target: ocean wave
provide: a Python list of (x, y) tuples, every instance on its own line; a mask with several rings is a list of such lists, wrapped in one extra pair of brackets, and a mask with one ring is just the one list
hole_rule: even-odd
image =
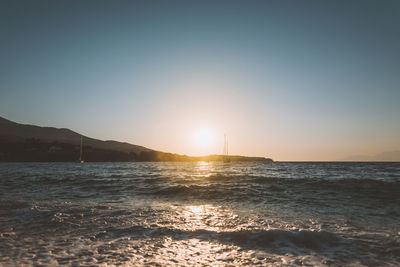
[(298, 229), (294, 230), (272, 229), (264, 230), (249, 230), (227, 231), (212, 231), (204, 229), (199, 229), (191, 231), (174, 228), (164, 227), (146, 227), (137, 225), (123, 229), (110, 228), (97, 234), (96, 237), (107, 238), (107, 237), (118, 238), (125, 236), (133, 238), (141, 238), (145, 236), (153, 238), (161, 238), (167, 236), (176, 239), (191, 239), (195, 238), (200, 240), (204, 240), (212, 242), (216, 241), (225, 244), (230, 244), (242, 247), (247, 249), (264, 248), (276, 248), (291, 247), (304, 248), (314, 250), (318, 250), (322, 248), (335, 247), (348, 243), (344, 238), (339, 235), (327, 231), (307, 230)]
[(146, 187), (150, 189), (140, 193), (146, 194), (150, 194), (162, 196), (182, 196), (186, 195), (199, 196), (206, 194), (207, 196), (240, 195), (245, 193), (250, 197), (264, 195), (267, 193), (278, 193), (288, 191), (304, 190), (304, 192), (324, 192), (328, 194), (344, 193), (363, 194), (374, 195), (378, 198), (385, 198), (385, 196), (392, 198), (397, 198), (397, 194), (400, 190), (400, 181), (391, 181), (363, 180), (362, 183), (357, 179), (324, 180), (318, 179), (310, 179), (262, 178), (258, 177), (252, 183), (248, 181), (245, 183), (231, 182), (233, 183), (217, 181), (219, 182), (208, 181), (201, 183), (186, 183), (180, 184), (179, 181), (172, 183), (161, 183), (156, 186)]

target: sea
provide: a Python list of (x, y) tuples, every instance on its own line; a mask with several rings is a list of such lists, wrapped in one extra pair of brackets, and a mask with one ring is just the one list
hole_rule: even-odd
[(263, 163), (259, 162), (131, 162), (125, 163), (0, 163), (0, 266), (117, 266), (238, 266), (242, 265), (277, 266), (400, 266), (400, 163), (280, 162)]

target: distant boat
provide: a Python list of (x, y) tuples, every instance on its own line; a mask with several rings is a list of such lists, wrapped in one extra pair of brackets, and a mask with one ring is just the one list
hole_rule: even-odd
[(84, 163), (83, 156), (83, 136), (81, 136), (80, 145), (80, 154), (79, 161), (80, 163)]
[(223, 162), (230, 162), (230, 160), (228, 156), (228, 140), (226, 134), (224, 134), (224, 145), (223, 158)]

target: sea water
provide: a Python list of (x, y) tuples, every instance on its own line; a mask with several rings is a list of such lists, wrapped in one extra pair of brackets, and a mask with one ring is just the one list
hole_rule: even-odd
[(258, 265), (396, 266), (400, 265), (400, 163), (266, 163), (248, 162), (244, 163), (195, 162), (185, 163), (0, 163), (0, 265), (136, 265)]

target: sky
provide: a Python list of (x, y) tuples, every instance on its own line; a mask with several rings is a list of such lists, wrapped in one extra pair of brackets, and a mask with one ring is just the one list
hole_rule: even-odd
[(317, 160), (338, 160), (354, 155), (370, 155), (400, 149), (400, 1), (155, 1), (4, 1), (0, 1), (0, 116), (21, 123), (68, 128), (88, 136), (104, 140), (117, 140), (145, 146), (157, 150), (190, 155), (219, 154), (223, 153), (224, 133), (228, 136), (229, 154), (271, 157), (276, 160), (300, 161)]

